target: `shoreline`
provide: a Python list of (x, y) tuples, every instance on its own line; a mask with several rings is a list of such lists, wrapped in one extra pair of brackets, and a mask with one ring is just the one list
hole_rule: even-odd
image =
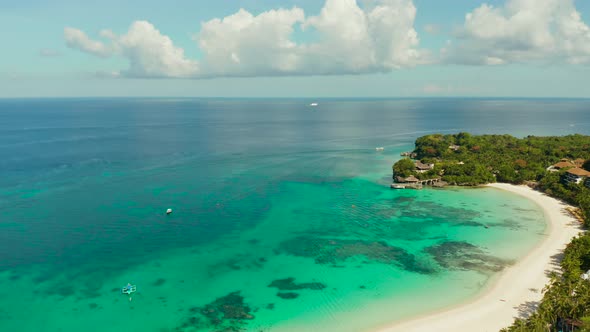
[(494, 183), (485, 186), (510, 192), (529, 199), (539, 206), (542, 210), (547, 222), (546, 237), (533, 249), (525, 256), (513, 265), (508, 267), (497, 276), (491, 279), (479, 295), (472, 299), (454, 306), (406, 320), (396, 322), (390, 325), (376, 329), (375, 332), (393, 332), (397, 331), (412, 332), (434, 331), (443, 332), (470, 332), (474, 331), (491, 332), (497, 332), (506, 327), (510, 326), (519, 315), (519, 308), (540, 301), (543, 295), (541, 290), (550, 282), (546, 272), (560, 269), (553, 257), (562, 253), (566, 246), (576, 236), (582, 232), (581, 224), (565, 210), (570, 205), (525, 186), (519, 186), (501, 183)]

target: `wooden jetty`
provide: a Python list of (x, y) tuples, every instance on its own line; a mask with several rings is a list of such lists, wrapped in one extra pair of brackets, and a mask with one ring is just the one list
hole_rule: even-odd
[(390, 185), (390, 189), (421, 189), (425, 186), (442, 187), (446, 186), (448, 184), (446, 182), (442, 181), (440, 177), (424, 180), (420, 180), (413, 176), (405, 178), (401, 177), (396, 177), (396, 182)]

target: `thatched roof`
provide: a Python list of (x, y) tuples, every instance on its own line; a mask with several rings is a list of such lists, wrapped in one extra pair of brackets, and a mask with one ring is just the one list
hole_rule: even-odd
[(420, 180), (413, 176), (410, 176), (406, 178), (405, 181), (406, 182), (419, 182)]
[(433, 169), (433, 166), (430, 164), (425, 164), (420, 161), (416, 161), (415, 165), (417, 169), (422, 170), (429, 170)]
[(590, 172), (580, 168), (573, 168), (569, 170), (566, 172), (580, 177), (588, 177), (590, 176)]
[(572, 163), (568, 161), (562, 161), (554, 165), (553, 166), (553, 167), (559, 169), (571, 167), (575, 167), (576, 166)]

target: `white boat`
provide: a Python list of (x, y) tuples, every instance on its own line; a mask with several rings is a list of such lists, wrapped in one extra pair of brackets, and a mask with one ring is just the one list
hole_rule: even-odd
[(316, 103), (311, 103), (309, 106), (314, 107), (316, 107), (320, 104)]
[(379, 151), (384, 151), (384, 147), (378, 147), (374, 150)]
[(168, 215), (172, 213), (172, 209), (168, 208), (166, 211), (167, 216)]
[(406, 186), (402, 184), (391, 184), (390, 188), (393, 189), (406, 189)]
[(136, 286), (137, 285), (133, 285), (129, 283), (126, 286), (121, 289), (121, 292), (124, 294), (130, 295), (135, 292), (137, 291)]

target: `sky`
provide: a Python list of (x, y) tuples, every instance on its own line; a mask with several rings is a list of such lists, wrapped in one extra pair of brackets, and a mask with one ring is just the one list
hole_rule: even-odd
[(3, 42), (0, 52), (0, 98), (27, 97), (164, 96), (199, 97), (495, 97), (590, 97), (590, 0), (365, 0), (181, 0), (170, 2), (147, 0), (114, 1), (32, 0), (0, 0), (0, 38)]

